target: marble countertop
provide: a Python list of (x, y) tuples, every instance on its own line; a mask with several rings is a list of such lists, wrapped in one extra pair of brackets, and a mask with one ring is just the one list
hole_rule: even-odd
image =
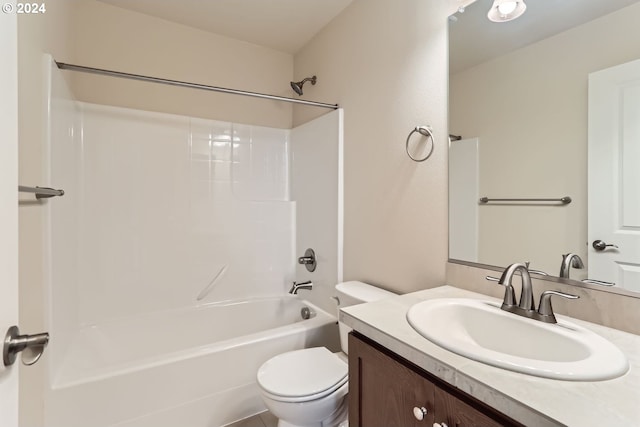
[(499, 302), (496, 298), (449, 286), (442, 286), (370, 303), (347, 307), (340, 310), (340, 320), (352, 328), (450, 384), (484, 402), (524, 425), (540, 427), (565, 425), (578, 427), (599, 426), (610, 426), (623, 427), (640, 426), (640, 336), (627, 333), (595, 324), (563, 316), (559, 316), (595, 332), (618, 346), (629, 359), (630, 370), (621, 377), (607, 381), (587, 382), (555, 380), (535, 377), (494, 367), (457, 355), (429, 341), (417, 333), (406, 320), (406, 311), (414, 304), (424, 300), (440, 298), (473, 298)]

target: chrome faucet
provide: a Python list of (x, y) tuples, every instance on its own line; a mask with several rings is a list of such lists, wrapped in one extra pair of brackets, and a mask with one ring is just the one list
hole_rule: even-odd
[[(521, 316), (549, 323), (557, 323), (551, 304), (551, 296), (560, 296), (569, 299), (576, 299), (580, 297), (557, 291), (548, 290), (541, 294), (538, 311), (537, 312), (535, 306), (531, 278), (526, 264), (519, 263), (515, 263), (506, 268), (498, 282), (505, 287), (505, 293), (501, 309)], [(511, 283), (513, 275), (519, 270), (522, 278), (522, 286), (519, 304), (517, 306), (515, 302), (515, 294), (513, 286)], [(487, 280), (493, 280), (493, 278), (487, 277)]]
[(311, 290), (313, 285), (311, 281), (301, 282), (303, 283), (297, 283), (294, 281), (289, 293), (293, 295), (297, 295), (298, 291), (298, 290), (302, 289)]
[(526, 265), (521, 263), (514, 263), (507, 267), (501, 276), (499, 283), (505, 286), (505, 293), (503, 307), (506, 305), (515, 308), (515, 293), (511, 283), (513, 275), (520, 269), (522, 280), (522, 285), (520, 299), (517, 309), (526, 311), (535, 310), (535, 307), (533, 299), (533, 293), (531, 279), (529, 272)]
[(571, 267), (579, 269), (585, 268), (583, 262), (577, 254), (573, 253), (569, 253), (562, 256), (563, 258), (560, 270), (559, 277), (562, 278), (570, 278), (570, 269)]

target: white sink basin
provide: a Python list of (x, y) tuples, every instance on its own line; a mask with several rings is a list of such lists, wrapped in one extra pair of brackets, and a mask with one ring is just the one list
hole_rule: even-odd
[(498, 367), (535, 376), (556, 379), (580, 381), (594, 381), (612, 379), (628, 372), (628, 362), (624, 354), (614, 345), (600, 336), (584, 328), (559, 318), (557, 324), (549, 324), (520, 316), (501, 310), (498, 304), (481, 300), (448, 298), (423, 301), (412, 306), (407, 313), (407, 321), (418, 333), (441, 347), (474, 360)]

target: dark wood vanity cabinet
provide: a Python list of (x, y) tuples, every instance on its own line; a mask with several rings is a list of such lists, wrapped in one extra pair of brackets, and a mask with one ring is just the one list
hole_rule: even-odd
[[(397, 362), (390, 357), (351, 333), (349, 340), (349, 426), (361, 427), (426, 426), (432, 427), (434, 420), (434, 399), (435, 385), (421, 376), (405, 365)], [(413, 407), (425, 408), (427, 413), (422, 421), (418, 421), (413, 414)]]
[(436, 423), (450, 427), (474, 427), (523, 426), (445, 383), (376, 343), (357, 333), (351, 333), (349, 339), (349, 427), (414, 427), (426, 426), (431, 427)]
[(520, 425), (505, 419), (501, 422), (493, 418), (487, 414), (480, 408), (474, 407), (464, 402), (463, 400), (440, 388), (436, 388), (434, 400), (436, 422), (443, 423), (450, 427), (488, 427), (509, 426)]

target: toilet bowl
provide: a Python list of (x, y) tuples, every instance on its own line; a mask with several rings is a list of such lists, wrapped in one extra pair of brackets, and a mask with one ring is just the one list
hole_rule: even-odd
[(316, 347), (279, 354), (261, 366), (258, 372), (258, 382), (260, 386), (263, 400), (268, 409), (279, 419), (278, 427), (301, 426), (307, 427), (316, 426), (336, 426), (346, 418), (346, 399), (348, 388), (348, 367), (345, 360), (323, 347)]
[[(257, 380), (263, 401), (272, 414), (278, 418), (278, 427), (338, 427), (348, 419), (348, 408), (347, 395), (348, 391), (347, 336), (351, 329), (339, 322), (342, 352), (333, 353), (324, 347), (309, 348), (283, 353), (268, 360), (258, 369)], [(389, 297), (395, 294), (361, 282), (352, 281), (336, 285), (338, 308), (365, 302), (369, 302)]]

